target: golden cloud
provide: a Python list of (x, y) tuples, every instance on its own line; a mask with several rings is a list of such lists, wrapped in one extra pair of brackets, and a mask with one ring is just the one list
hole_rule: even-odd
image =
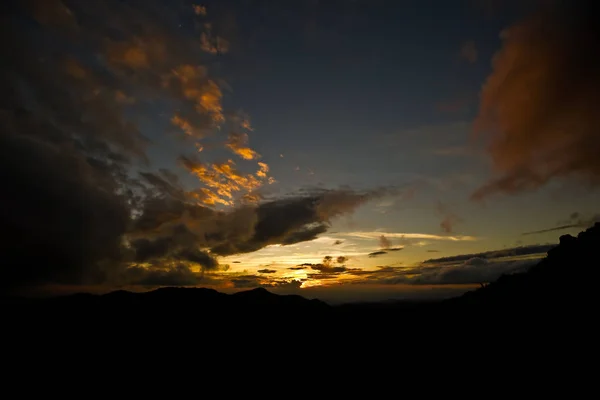
[(229, 135), (228, 141), (226, 143), (226, 147), (230, 149), (234, 153), (246, 160), (250, 160), (255, 159), (261, 157), (258, 153), (247, 146), (248, 142), (248, 135), (244, 133), (242, 134), (231, 132)]
[(214, 163), (209, 165), (194, 161), (182, 156), (181, 161), (184, 167), (197, 177), (202, 183), (213, 190), (209, 193), (208, 189), (201, 192), (205, 197), (195, 197), (205, 204), (212, 205), (219, 203), (225, 205), (233, 205), (234, 192), (243, 192), (251, 195), (245, 199), (247, 200), (257, 196), (253, 192), (264, 184), (268, 168), (267, 164), (260, 165), (260, 169), (256, 175), (250, 174), (244, 174), (237, 170), (233, 161), (229, 160), (225, 163)]
[(176, 126), (180, 128), (186, 135), (191, 136), (197, 136), (197, 133), (189, 121), (180, 116), (176, 114), (171, 119), (171, 123)]

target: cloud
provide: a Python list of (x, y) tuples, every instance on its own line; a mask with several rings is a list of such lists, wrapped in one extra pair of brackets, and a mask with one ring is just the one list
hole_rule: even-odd
[(333, 244), (334, 245), (339, 245), (343, 243), (343, 240), (335, 240)]
[(205, 16), (207, 15), (206, 7), (201, 5), (192, 5), (193, 9), (196, 15)]
[(269, 269), (261, 269), (257, 271), (258, 273), (267, 274), (272, 274), (277, 272), (277, 270)]
[(259, 169), (255, 174), (242, 172), (236, 168), (236, 164), (231, 160), (223, 163), (213, 163), (211, 164), (203, 163), (191, 157), (181, 156), (179, 159), (181, 165), (198, 178), (201, 183), (207, 186), (193, 193), (194, 196), (198, 201), (208, 205), (213, 205), (218, 203), (229, 206), (234, 205), (234, 195), (237, 191), (246, 194), (251, 194), (260, 187), (269, 182), (267, 178), (268, 166), (263, 163), (259, 163)]
[[(252, 252), (270, 245), (287, 245), (315, 239), (318, 235), (327, 231), (332, 220), (341, 215), (341, 211), (349, 213), (373, 196), (379, 196), (381, 191), (367, 192), (356, 192), (346, 189), (344, 191), (318, 190), (271, 200), (255, 205), (246, 205), (226, 211), (217, 211), (197, 203), (187, 202), (186, 198), (170, 197), (148, 199), (140, 205), (140, 215), (135, 221), (129, 236), (156, 240), (163, 237), (173, 237), (179, 230), (187, 232), (183, 237), (192, 245), (209, 250), (212, 256), (222, 256)], [(341, 205), (336, 207), (336, 201)]]
[(501, 275), (524, 271), (538, 263), (540, 259), (518, 260), (485, 260), (472, 258), (445, 265), (424, 265), (413, 267), (396, 267), (382, 266), (375, 270), (363, 270), (349, 272), (358, 278), (349, 282), (356, 284), (405, 285), (421, 286), (426, 285), (461, 285), (486, 283), (498, 279)]
[(437, 264), (446, 263), (465, 262), (471, 260), (481, 259), (488, 260), (506, 257), (526, 256), (529, 255), (544, 254), (557, 245), (554, 244), (535, 244), (537, 245), (522, 246), (498, 250), (488, 251), (479, 253), (465, 254), (426, 260), (422, 264)]
[(578, 212), (573, 212), (570, 216), (568, 220), (559, 221), (557, 226), (540, 230), (527, 232), (526, 232), (521, 235), (532, 235), (563, 230), (577, 228), (587, 228), (594, 225), (596, 222), (600, 222), (600, 214), (597, 214), (591, 217), (587, 218), (582, 218)]
[(386, 238), (398, 238), (402, 240), (429, 240), (452, 241), (474, 241), (478, 238), (471, 236), (441, 235), (418, 233), (403, 233), (387, 232), (383, 233), (379, 231), (357, 231), (353, 232), (344, 233), (345, 236), (355, 237), (368, 239), (377, 238), (384, 234)]
[(243, 159), (248, 160), (252, 160), (260, 157), (260, 155), (256, 152), (247, 146), (248, 140), (248, 135), (244, 133), (241, 134), (233, 132), (229, 134), (229, 138), (226, 145), (232, 152), (239, 156)]
[(235, 288), (257, 288), (259, 287), (273, 289), (288, 290), (294, 291), (300, 288), (303, 282), (302, 280), (294, 279), (272, 279), (272, 278), (254, 275), (239, 275), (228, 279)]
[(462, 58), (470, 63), (474, 63), (477, 61), (478, 55), (477, 49), (474, 41), (470, 40), (463, 43), (461, 47), (460, 54), (461, 58)]
[(379, 240), (379, 244), (382, 249), (387, 249), (391, 247), (391, 241), (383, 235), (381, 235), (378, 240)]
[(404, 247), (390, 247), (392, 248), (387, 248), (386, 251), (388, 252), (392, 252), (399, 251), (404, 249)]
[(308, 280), (314, 280), (333, 279), (345, 273), (360, 271), (358, 268), (348, 268), (342, 265), (336, 265), (334, 263), (341, 264), (348, 260), (347, 258), (342, 256), (335, 258), (331, 256), (325, 256), (321, 263), (304, 263), (297, 266), (288, 268), (291, 270), (314, 270), (319, 272), (317, 273), (308, 273), (307, 276)]
[(597, 133), (600, 117), (596, 106), (600, 101), (600, 62), (595, 50), (600, 39), (600, 32), (595, 20), (595, 3), (591, 1), (574, 2), (548, 2), (543, 9), (502, 32), (503, 47), (493, 58), (493, 70), (482, 88), (479, 113), (474, 124), (475, 133), (489, 140), (488, 152), (496, 175), (472, 194), (473, 199), (479, 200), (498, 193), (513, 194), (542, 187), (553, 179), (572, 177), (592, 185), (600, 184), (600, 137)]
[(122, 285), (138, 285), (148, 287), (171, 286), (192, 286), (200, 284), (203, 280), (202, 274), (194, 273), (187, 265), (178, 265), (169, 268), (147, 267), (140, 267), (134, 266), (126, 269), (121, 280)]
[(346, 262), (347, 260), (348, 262), (348, 257), (342, 256), (338, 256), (336, 259), (336, 261), (337, 263), (342, 264)]
[(440, 223), (440, 226), (443, 232), (448, 233), (452, 233), (456, 224), (462, 222), (462, 218), (457, 215), (448, 209), (449, 208), (440, 202), (438, 202), (436, 207), (438, 213), (442, 215), (443, 219)]
[[(3, 254), (1, 291), (38, 285), (126, 285), (195, 284), (221, 268), (218, 256), (249, 252), (274, 244), (286, 245), (313, 239), (327, 230), (334, 219), (351, 212), (373, 198), (386, 194), (382, 191), (320, 190), (268, 199), (256, 205), (236, 198), (255, 197), (261, 185), (272, 183), (267, 163), (256, 163), (254, 171), (244, 171), (232, 161), (214, 162), (199, 161), (197, 148), (210, 149), (199, 142), (221, 130), (237, 132), (252, 131), (248, 120), (223, 108), (222, 82), (213, 72), (197, 38), (209, 28), (190, 5), (166, 7), (160, 1), (148, 0), (142, 8), (117, 0), (65, 3), (56, 0), (31, 2), (23, 7), (8, 7), (1, 29), (6, 37), (19, 37), (18, 41), (2, 41), (2, 51), (12, 56), (0, 61), (0, 87), (4, 95), (0, 101), (0, 169), (3, 173), (3, 206), (0, 219), (6, 234), (0, 246)], [(161, 146), (173, 137), (164, 129), (165, 122), (181, 130), (181, 141), (195, 156), (173, 154), (171, 161), (180, 160), (179, 170), (158, 169), (149, 163), (147, 151), (152, 142), (139, 131), (137, 121), (149, 122)], [(198, 178), (196, 187), (185, 186), (177, 173), (191, 173)], [(183, 19), (197, 30), (195, 36), (177, 28)], [(155, 109), (165, 109), (163, 117), (156, 117)], [(225, 211), (215, 206), (238, 205)]]
[(374, 251), (376, 252), (372, 252), (368, 254), (368, 257), (375, 257), (386, 254), (388, 253), (385, 251)]

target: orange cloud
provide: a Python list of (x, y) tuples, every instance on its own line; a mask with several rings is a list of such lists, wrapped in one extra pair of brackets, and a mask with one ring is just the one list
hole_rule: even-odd
[(196, 136), (196, 131), (188, 120), (185, 119), (176, 114), (171, 119), (171, 123), (176, 126), (180, 128), (186, 135), (191, 136)]
[(266, 163), (262, 162), (258, 162), (258, 164), (260, 168), (256, 175), (263, 178), (266, 178), (269, 171), (269, 167)]
[(256, 175), (250, 174), (244, 174), (235, 168), (235, 163), (231, 160), (225, 163), (215, 163), (208, 165), (194, 161), (185, 157), (181, 157), (181, 161), (184, 167), (197, 177), (202, 183), (213, 191), (205, 188), (200, 192), (204, 197), (199, 195), (194, 197), (205, 204), (212, 205), (219, 203), (225, 205), (233, 205), (234, 192), (243, 192), (252, 195), (245, 200), (249, 200), (258, 196), (254, 192), (264, 184), (268, 170), (268, 166), (263, 163), (259, 163), (260, 169)]
[(474, 129), (476, 135), (485, 136), (491, 141), (488, 150), (496, 175), (471, 196), (475, 199), (481, 199), (496, 193), (514, 193), (538, 188), (555, 178), (576, 177), (593, 184), (600, 184), (600, 136), (598, 132), (600, 117), (596, 106), (600, 103), (600, 60), (596, 55), (600, 32), (592, 17), (595, 13), (588, 6), (594, 7), (591, 2), (572, 2), (560, 8), (547, 9), (502, 32), (503, 46), (493, 59), (493, 71), (482, 88), (479, 114), (475, 120)]
[(201, 114), (206, 114), (210, 116), (215, 125), (223, 123), (225, 119), (221, 102), (222, 97), (222, 93), (218, 85), (213, 81), (208, 78), (207, 69), (203, 66), (195, 66), (187, 64), (176, 67), (166, 81), (166, 85), (170, 84), (170, 78), (174, 78), (179, 83), (179, 87), (184, 97), (195, 102), (196, 111)]
[(248, 138), (248, 134), (240, 134), (232, 132), (229, 134), (229, 138), (226, 145), (230, 150), (242, 158), (246, 160), (250, 160), (255, 159), (261, 156), (256, 152), (247, 146)]
[(201, 5), (193, 5), (193, 9), (196, 15), (205, 16), (207, 15), (206, 7)]
[(139, 42), (134, 41), (132, 42), (116, 42), (118, 43), (111, 42), (107, 50), (107, 58), (111, 64), (127, 66), (128, 67), (134, 69), (148, 68), (150, 65), (149, 56), (146, 51)]
[(214, 36), (209, 32), (202, 32), (200, 39), (200, 46), (202, 50), (211, 54), (226, 53), (229, 51), (229, 42), (223, 38), (218, 36)]

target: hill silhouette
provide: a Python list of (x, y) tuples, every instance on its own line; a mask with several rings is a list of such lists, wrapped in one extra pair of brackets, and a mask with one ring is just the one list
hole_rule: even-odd
[(297, 295), (278, 295), (261, 288), (226, 295), (213, 289), (168, 287), (141, 293), (117, 291), (102, 295), (80, 294), (43, 299), (2, 298), (5, 310), (29, 321), (47, 324), (82, 324), (91, 322), (107, 326), (115, 325), (130, 327), (156, 325), (185, 328), (204, 326), (213, 327), (215, 321), (233, 326), (248, 322), (255, 329), (286, 323), (323, 328), (358, 328), (382, 326), (396, 326), (400, 321), (408, 326), (425, 328), (451, 320), (455, 323), (506, 325), (524, 325), (573, 322), (576, 315), (575, 310), (585, 310), (592, 302), (594, 281), (591, 273), (598, 264), (596, 249), (600, 247), (600, 222), (575, 237), (568, 235), (561, 236), (559, 245), (549, 251), (546, 257), (527, 271), (504, 276), (478, 289), (452, 299), (426, 302), (398, 302), (351, 304), (331, 306), (319, 300), (310, 300)]

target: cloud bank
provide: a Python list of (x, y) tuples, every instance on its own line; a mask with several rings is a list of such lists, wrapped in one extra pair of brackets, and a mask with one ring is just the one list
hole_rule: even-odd
[[(0, 169), (3, 173), (3, 203), (0, 220), (6, 232), (0, 245), (3, 257), (0, 289), (6, 290), (34, 285), (194, 285), (206, 278), (205, 272), (227, 268), (219, 263), (218, 256), (250, 252), (272, 244), (287, 245), (313, 239), (328, 229), (332, 220), (355, 209), (371, 199), (385, 195), (388, 191), (311, 190), (279, 198), (261, 199), (257, 192), (263, 185), (273, 183), (268, 166), (248, 144), (249, 120), (241, 114), (223, 108), (224, 84), (213, 72), (214, 58), (227, 51), (229, 43), (217, 36), (207, 8), (176, 0), (166, 8), (159, 1), (131, 1), (75, 2), (52, 0), (21, 2), (11, 0), (0, 29), (2, 38), (20, 38), (1, 41), (2, 51), (12, 56), (0, 59), (0, 86), (4, 95), (0, 101)], [(173, 155), (177, 171), (151, 166), (147, 150), (156, 141), (179, 140), (188, 149)], [(237, 160), (209, 161), (203, 156), (216, 141)], [(162, 109), (165, 117), (150, 119), (162, 137), (150, 139), (139, 127)], [(184, 185), (180, 176), (195, 176), (197, 187)]]
[(482, 88), (479, 113), (474, 124), (475, 134), (489, 140), (489, 153), (495, 173), (492, 179), (472, 194), (473, 199), (482, 199), (498, 193), (511, 194), (539, 188), (555, 178), (573, 177), (592, 185), (600, 184), (600, 136), (598, 130), (600, 119), (597, 107), (600, 102), (600, 60), (597, 56), (597, 44), (600, 40), (600, 29), (594, 21), (599, 7), (594, 1), (584, 0), (575, 2), (561, 1), (543, 3), (543, 9), (502, 32), (503, 47), (493, 58), (493, 71)]

